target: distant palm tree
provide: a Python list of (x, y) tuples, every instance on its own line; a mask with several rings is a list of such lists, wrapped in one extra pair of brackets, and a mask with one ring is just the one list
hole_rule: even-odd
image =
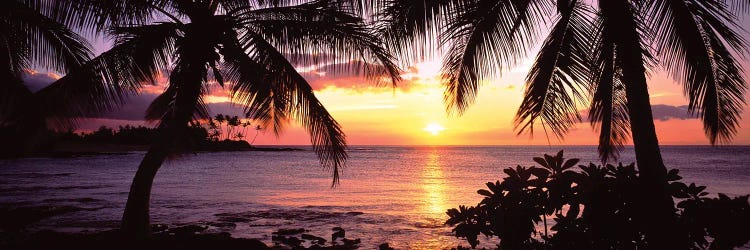
[(242, 128), (242, 132), (240, 133), (244, 136), (242, 137), (246, 137), (246, 131), (247, 127), (251, 125), (250, 120), (243, 120), (245, 119), (241, 120), (240, 125)]
[(250, 141), (250, 145), (253, 145), (259, 134), (260, 130), (262, 130), (262, 127), (259, 125), (258, 125), (255, 127), (256, 133), (253, 138), (251, 142)]
[[(122, 228), (127, 235), (138, 238), (149, 236), (149, 204), (152, 182), (160, 166), (169, 155), (177, 153), (186, 132), (188, 122), (195, 118), (208, 118), (208, 112), (203, 99), (211, 86), (208, 79), (214, 79), (220, 87), (229, 86), (232, 101), (244, 107), (248, 116), (273, 130), (277, 134), (281, 133), (288, 118), (298, 119), (311, 135), (311, 141), (322, 165), (332, 170), (334, 186), (338, 181), (340, 169), (347, 159), (345, 138), (340, 126), (316, 98), (310, 85), (294, 68), (294, 64), (327, 63), (312, 55), (326, 54), (340, 62), (363, 60), (368, 63), (353, 67), (343, 64), (335, 64), (336, 71), (350, 71), (363, 72), (372, 79), (395, 83), (400, 79), (399, 71), (377, 37), (354, 12), (354, 8), (349, 4), (332, 1), (316, 1), (298, 4), (288, 4), (284, 1), (194, 0), (136, 0), (114, 1), (80, 0), (76, 6), (77, 11), (90, 13), (86, 22), (113, 24), (109, 32), (115, 42), (113, 48), (86, 64), (84, 69), (68, 74), (46, 90), (46, 95), (58, 94), (68, 96), (69, 105), (58, 107), (50, 117), (65, 123), (71, 118), (117, 108), (124, 96), (138, 92), (144, 82), (154, 82), (159, 72), (169, 71), (169, 86), (149, 107), (146, 117), (150, 120), (159, 121), (158, 137), (143, 159), (134, 178), (123, 217)], [(109, 20), (96, 21), (101, 16)]]
[[(236, 134), (234, 133), (236, 128), (240, 125), (238, 116), (233, 116), (228, 119), (228, 126), (230, 126), (230, 128), (228, 134), (232, 136), (233, 137), (235, 137)], [(230, 139), (231, 141), (231, 138), (227, 138)]]
[[(223, 130), (222, 125), (225, 120), (225, 118), (223, 114), (218, 114), (215, 116), (215, 120), (218, 124), (218, 130), (220, 135), (221, 135)], [(221, 140), (221, 138), (218, 139)]]
[(48, 1), (13, 0), (0, 1), (0, 136), (4, 139), (0, 144), (1, 155), (14, 151), (25, 150), (28, 145), (19, 148), (19, 144), (31, 142), (27, 138), (35, 132), (46, 127), (43, 117), (38, 115), (39, 107), (32, 92), (24, 83), (22, 77), (32, 68), (48, 70), (64, 73), (79, 68), (92, 57), (91, 45), (82, 37), (73, 31), (65, 21), (51, 14), (54, 9), (54, 2)]
[[(440, 33), (440, 44), (450, 44), (443, 62), (446, 89), (445, 98), (449, 109), (462, 113), (475, 99), (481, 80), (494, 76), (523, 59), (536, 42), (543, 24), (554, 14), (555, 2), (558, 15), (528, 75), (524, 99), (516, 115), (515, 123), (517, 131), (533, 133), (535, 123), (561, 138), (581, 119), (578, 108), (590, 102), (589, 120), (600, 131), (599, 152), (603, 162), (614, 158), (631, 133), (643, 187), (644, 204), (651, 204), (655, 211), (644, 213), (649, 226), (648, 237), (657, 249), (668, 248), (671, 239), (669, 226), (673, 219), (668, 210), (673, 208), (672, 200), (666, 193), (666, 169), (661, 155), (653, 121), (647, 83), (647, 69), (660, 66), (671, 72), (676, 79), (684, 84), (690, 112), (700, 115), (707, 136), (712, 144), (729, 141), (737, 130), (746, 87), (741, 68), (733, 55), (747, 53), (747, 43), (738, 33), (737, 18), (722, 0), (601, 0), (589, 5), (589, 1), (569, 0), (548, 1), (544, 0), (471, 0), (467, 1), (451, 0), (424, 1), (397, 0), (387, 1), (379, 18), (386, 23), (380, 28), (399, 53), (414, 40), (425, 41), (425, 35)], [(737, 9), (747, 10), (750, 3), (744, 0), (738, 5)]]

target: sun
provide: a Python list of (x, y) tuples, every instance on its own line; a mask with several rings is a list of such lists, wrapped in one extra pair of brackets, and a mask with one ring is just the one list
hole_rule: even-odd
[(422, 130), (429, 132), (433, 135), (437, 135), (441, 132), (445, 130), (445, 128), (439, 124), (432, 122), (434, 123), (430, 123)]

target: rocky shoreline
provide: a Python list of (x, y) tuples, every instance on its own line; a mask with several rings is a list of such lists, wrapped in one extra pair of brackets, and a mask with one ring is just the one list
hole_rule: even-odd
[[(4, 231), (0, 232), (0, 249), (89, 249), (160, 249), (164, 250), (221, 249), (256, 249), (260, 250), (273, 249), (316, 249), (347, 250), (360, 248), (360, 239), (346, 239), (344, 228), (333, 228), (330, 242), (324, 237), (308, 234), (307, 230), (301, 228), (297, 229), (280, 229), (273, 233), (273, 245), (268, 245), (257, 239), (234, 238), (228, 233), (203, 233), (205, 228), (198, 225), (190, 225), (173, 228), (164, 228), (154, 225), (154, 233), (150, 239), (142, 240), (130, 240), (123, 237), (118, 230), (113, 230), (94, 233), (66, 233), (47, 230), (33, 233), (26, 233), (22, 231), (12, 232)], [(381, 250), (392, 250), (388, 243), (383, 243), (377, 247)]]

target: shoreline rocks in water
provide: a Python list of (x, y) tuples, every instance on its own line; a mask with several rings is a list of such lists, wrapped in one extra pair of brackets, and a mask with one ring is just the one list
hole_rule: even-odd
[[(257, 239), (234, 238), (228, 233), (202, 233), (207, 228), (197, 225), (190, 225), (174, 228), (154, 227), (155, 231), (151, 239), (137, 241), (125, 239), (118, 230), (113, 230), (94, 233), (66, 233), (47, 230), (28, 234), (22, 232), (0, 231), (0, 249), (93, 249), (156, 249), (165, 250), (178, 249), (182, 250), (203, 249), (256, 249), (260, 250), (271, 249), (330, 249), (340, 250), (359, 249), (360, 239), (351, 240), (346, 238), (328, 243), (324, 238), (305, 233), (306, 229), (281, 229), (274, 233), (273, 245), (269, 246)], [(389, 246), (385, 243), (380, 246), (381, 250), (383, 246)]]
[(153, 238), (140, 241), (134, 241), (123, 238), (118, 229), (87, 233), (67, 233), (48, 230), (36, 231), (27, 230), (28, 226), (40, 220), (72, 211), (66, 207), (21, 207), (17, 208), (0, 208), (0, 249), (336, 249), (343, 250), (360, 248), (361, 239), (347, 239), (343, 233), (344, 229), (338, 227), (332, 228), (331, 241), (327, 241), (325, 238), (310, 234), (309, 230), (302, 228), (281, 228), (272, 233), (272, 245), (270, 246), (258, 239), (234, 238), (227, 232), (210, 232), (208, 225), (200, 224), (191, 224), (172, 227), (161, 224), (152, 225)]

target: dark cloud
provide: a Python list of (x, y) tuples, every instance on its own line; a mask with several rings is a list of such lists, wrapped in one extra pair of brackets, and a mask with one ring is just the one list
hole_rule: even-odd
[(36, 92), (56, 81), (59, 78), (55, 75), (50, 73), (41, 73), (33, 72), (35, 73), (27, 72), (22, 76), (22, 80), (27, 87), (33, 92)]
[(664, 121), (672, 119), (686, 120), (687, 119), (697, 119), (697, 116), (692, 114), (688, 111), (688, 106), (684, 105), (682, 106), (660, 105), (652, 105), (652, 111), (654, 119)]
[[(651, 106), (653, 116), (654, 120), (665, 121), (673, 119), (683, 120), (690, 119), (695, 119), (699, 118), (695, 115), (692, 115), (688, 110), (688, 105), (676, 106), (660, 104), (656, 104)], [(588, 110), (580, 111), (583, 121), (589, 122), (588, 115)]]
[(108, 113), (102, 115), (100, 118), (120, 120), (128, 120), (133, 121), (144, 120), (145, 113), (150, 103), (159, 95), (150, 93), (141, 93), (143, 94), (136, 95), (129, 97), (125, 104), (118, 109)]
[[(131, 96), (126, 103), (117, 110), (104, 114), (99, 118), (120, 120), (139, 121), (144, 119), (145, 113), (148, 107), (158, 95), (149, 93), (150, 94), (142, 93), (142, 94)], [(239, 105), (234, 105), (228, 102), (222, 102), (220, 103), (210, 103), (207, 105), (211, 114), (223, 114), (243, 117), (242, 107)]]

